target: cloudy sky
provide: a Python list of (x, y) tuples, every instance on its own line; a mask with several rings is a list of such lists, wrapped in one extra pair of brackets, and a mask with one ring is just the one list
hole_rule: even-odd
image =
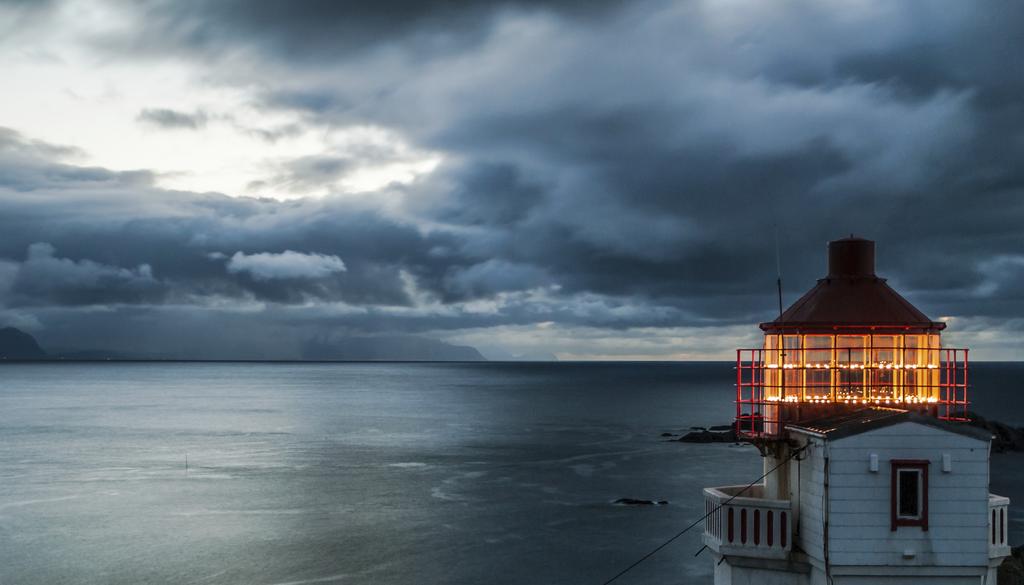
[(729, 358), (733, 348), (757, 342), (756, 322), (773, 318), (776, 229), (788, 303), (824, 275), (825, 242), (851, 232), (877, 240), (879, 272), (928, 314), (950, 320), (948, 344), (972, 346), (978, 359), (1024, 359), (1024, 34), (1024, 5), (1012, 2), (850, 0), (846, 2), (514, 0), (460, 1), (149, 0), (137, 2), (0, 0), (0, 323), (24, 328), (50, 348), (90, 348), (298, 358), (308, 343), (348, 336), (413, 334), (477, 347), (488, 358)]

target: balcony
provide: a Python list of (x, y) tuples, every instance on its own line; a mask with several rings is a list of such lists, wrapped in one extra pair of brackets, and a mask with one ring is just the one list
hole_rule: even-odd
[(705, 488), (704, 492), (707, 517), (702, 541), (713, 551), (720, 554), (775, 559), (786, 559), (791, 549), (793, 533), (791, 505), (788, 500), (762, 499), (763, 485), (756, 485), (746, 490), (742, 496), (733, 497), (747, 486), (730, 486)]
[(989, 494), (988, 506), (989, 510), (988, 518), (989, 526), (989, 558), (996, 558), (1008, 556), (1011, 552), (1011, 548), (1008, 542), (1008, 510), (1010, 499), (1005, 497)]

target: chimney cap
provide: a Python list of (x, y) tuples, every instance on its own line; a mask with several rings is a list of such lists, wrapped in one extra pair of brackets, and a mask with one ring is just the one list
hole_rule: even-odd
[(855, 237), (851, 233), (850, 237), (832, 241), (828, 245), (828, 278), (875, 278), (875, 242), (864, 238)]

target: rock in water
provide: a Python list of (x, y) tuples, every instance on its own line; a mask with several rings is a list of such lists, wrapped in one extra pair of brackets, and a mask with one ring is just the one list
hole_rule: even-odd
[(686, 434), (676, 440), (680, 442), (697, 443), (737, 442), (737, 435), (730, 425), (723, 431), (712, 430), (694, 431)]
[(666, 505), (670, 502), (666, 500), (648, 500), (629, 498), (619, 498), (613, 502), (613, 504), (620, 505), (637, 506)]
[(1024, 547), (1017, 547), (1012, 550), (1011, 556), (1007, 557), (998, 568), (998, 585), (1024, 585)]
[(992, 451), (998, 453), (1009, 451), (1024, 451), (1024, 428), (1015, 428), (1000, 422), (986, 419), (975, 413), (969, 411), (968, 416), (968, 424), (984, 429), (991, 433), (994, 437), (992, 443)]

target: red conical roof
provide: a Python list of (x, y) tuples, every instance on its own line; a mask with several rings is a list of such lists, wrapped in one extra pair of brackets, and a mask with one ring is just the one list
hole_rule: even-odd
[(852, 237), (829, 242), (829, 274), (773, 321), (760, 324), (761, 329), (767, 332), (854, 329), (891, 328), (921, 331), (938, 331), (945, 328), (945, 323), (933, 321), (886, 284), (885, 279), (877, 277), (874, 272), (874, 241)]

